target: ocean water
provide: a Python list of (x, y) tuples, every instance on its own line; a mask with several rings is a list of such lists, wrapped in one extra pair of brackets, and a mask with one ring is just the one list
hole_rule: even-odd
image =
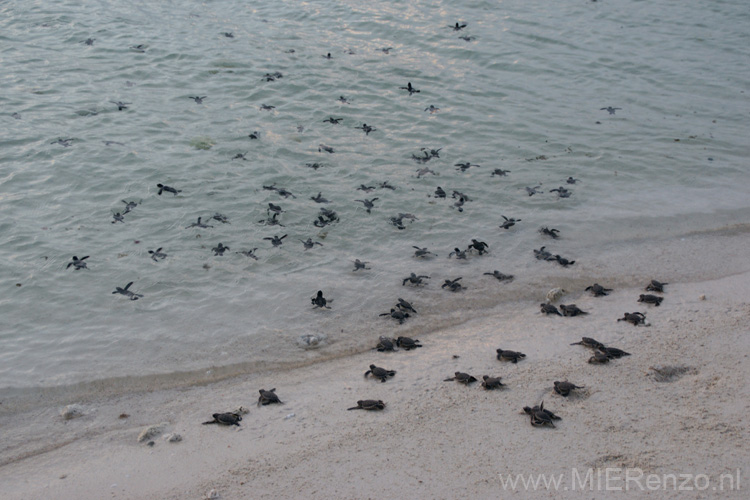
[[(487, 314), (504, 302), (534, 298), (553, 284), (587, 275), (616, 286), (642, 278), (637, 268), (606, 258), (608, 251), (713, 231), (749, 221), (748, 156), (750, 12), (745, 1), (604, 1), (400, 2), (396, 1), (158, 2), (67, 1), (34, 3), (9, 0), (0, 4), (0, 225), (0, 387), (10, 390), (78, 384), (123, 385), (156, 376), (182, 384), (272, 367), (291, 366), (368, 349), (380, 335), (425, 335), (433, 330)], [(420, 311), (402, 325), (384, 316), (401, 296)], [(474, 237), (489, 244), (490, 253), (461, 260), (447, 257), (454, 248), (465, 249)], [(568, 268), (534, 259), (532, 249), (543, 246), (577, 262)], [(340, 220), (322, 228), (313, 225), (322, 206), (334, 210)], [(269, 202), (282, 206), (281, 227), (264, 225)], [(314, 309), (310, 300), (319, 289), (331, 300), (331, 310)], [(422, 288), (401, 285), (410, 272), (431, 277)], [(461, 277), (466, 289), (456, 294), (440, 288), (444, 280)], [(299, 347), (303, 334), (326, 338), (316, 350)], [(422, 165), (413, 159), (422, 149), (440, 149), (439, 156)], [(389, 221), (401, 212), (415, 215), (401, 230)], [(111, 293), (131, 282), (139, 301)], [(517, 278), (504, 284), (482, 273), (499, 270)], [(88, 256), (86, 269), (65, 268), (74, 256)], [(124, 200), (139, 203), (119, 223), (112, 216), (124, 210)], [(558, 241), (538, 234), (542, 225), (560, 229)], [(697, 276), (701, 269), (674, 271), (669, 280)], [(427, 247), (436, 257), (416, 259), (413, 246)], [(505, 215), (522, 220), (510, 229), (499, 229)], [(183, 190), (158, 196), (157, 182)], [(286, 198), (262, 186), (283, 187), (296, 196)], [(453, 190), (470, 196), (459, 212)], [(367, 260), (369, 269), (354, 272), (353, 259)], [(169, 256), (157, 262), (147, 252), (159, 248)], [(377, 198), (369, 214), (357, 200)], [(572, 191), (568, 199), (549, 191), (562, 186)], [(220, 242), (231, 248), (221, 257), (212, 251)], [(212, 228), (186, 228), (200, 217)], [(256, 248), (258, 261), (235, 252)], [(448, 192), (446, 200), (432, 197), (438, 185)], [(277, 249), (266, 238), (287, 235)], [(300, 239), (323, 243), (305, 251)], [(358, 128), (363, 122), (377, 129), (367, 135)], [(525, 187), (539, 186), (540, 193), (529, 197)], [(227, 216), (228, 223), (210, 219), (216, 212)], [(330, 204), (311, 201), (320, 191)], [(332, 154), (318, 150), (321, 143), (335, 148)], [(468, 24), (459, 32), (449, 28), (457, 22)], [(462, 173), (454, 164), (476, 164)], [(421, 92), (408, 95), (407, 81)], [(356, 189), (362, 185), (377, 187), (368, 193)], [(437, 174), (417, 175), (426, 166)], [(112, 101), (130, 103), (122, 111)], [(397, 189), (377, 188), (385, 181)]]

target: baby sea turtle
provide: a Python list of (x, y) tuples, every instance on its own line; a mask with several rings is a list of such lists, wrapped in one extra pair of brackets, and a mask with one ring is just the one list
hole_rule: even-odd
[(267, 226), (276, 226), (285, 227), (278, 219), (279, 213), (273, 213), (273, 215), (264, 220), (263, 218), (257, 222)]
[(350, 102), (347, 98), (343, 96), (339, 96), (338, 101), (344, 104), (350, 104)]
[(326, 305), (328, 301), (323, 296), (323, 292), (319, 290), (315, 296), (311, 298), (311, 301), (314, 306), (321, 308), (330, 309), (330, 307)]
[(370, 369), (363, 374), (366, 378), (369, 374), (374, 378), (380, 379), (382, 383), (386, 382), (388, 377), (393, 377), (397, 372), (393, 370), (388, 370), (377, 366), (372, 363), (369, 367)]
[(599, 350), (612, 359), (618, 359), (625, 356), (630, 356), (631, 354), (620, 349), (611, 347), (600, 346)]
[(215, 256), (223, 256), (224, 252), (231, 249), (229, 248), (231, 247), (225, 246), (221, 243), (219, 243), (216, 247), (212, 248), (212, 252), (213, 251)]
[(265, 237), (262, 239), (271, 241), (272, 245), (275, 247), (277, 247), (283, 244), (283, 239), (289, 235), (286, 234), (280, 237), (275, 235), (272, 237)]
[(572, 193), (564, 187), (561, 186), (558, 188), (550, 190), (550, 192), (557, 192), (559, 197), (562, 198), (566, 198), (570, 197)]
[(232, 160), (237, 160), (237, 159), (245, 161), (247, 161), (247, 159), (245, 155), (248, 153), (246, 152), (244, 153), (237, 153), (233, 158), (232, 156)]
[(433, 105), (428, 106), (430, 107), (425, 108), (425, 112), (429, 111), (432, 115), (433, 114), (441, 109), (436, 107)]
[(609, 291), (610, 292), (614, 290), (605, 288), (600, 285), (596, 283), (586, 288), (585, 287), (585, 291), (591, 291), (594, 297), (607, 296)]
[(327, 122), (333, 124), (339, 124), (340, 121), (344, 119), (343, 118), (339, 118), (329, 117), (328, 119), (324, 120), (323, 121), (323, 122)]
[(607, 110), (610, 115), (614, 115), (616, 114), (615, 112), (616, 110), (620, 110), (623, 108), (618, 108), (609, 106), (607, 107), (600, 108), (600, 110)]
[(80, 42), (78, 43), (82, 43), (88, 46), (92, 46), (94, 44), (95, 38), (87, 38), (87, 39)]
[(260, 132), (256, 131), (254, 131), (247, 135), (252, 140), (256, 140), (260, 139)]
[(455, 25), (448, 25), (448, 27), (452, 29), (454, 31), (459, 31), (464, 28), (468, 26), (467, 25), (466, 23), (462, 23), (456, 22)]
[(637, 312), (630, 313), (626, 312), (623, 318), (620, 318), (616, 321), (625, 321), (630, 323), (636, 326), (647, 326), (645, 315), (643, 313)]
[(413, 312), (413, 313), (417, 314), (417, 312), (409, 302), (401, 298), (398, 298), (398, 302), (396, 305), (399, 309)]
[(562, 396), (567, 397), (572, 390), (585, 388), (582, 386), (577, 386), (567, 381), (554, 381), (554, 391)]
[(242, 416), (234, 413), (216, 413), (212, 415), (213, 420), (205, 422), (203, 422), (203, 425), (213, 424), (217, 424), (229, 426), (233, 425), (240, 426), (239, 422), (242, 420)]
[(241, 254), (247, 257), (253, 258), (254, 260), (258, 260), (258, 258), (254, 253), (257, 249), (258, 248), (254, 248), (250, 250), (240, 251), (236, 253)]
[(458, 248), (454, 248), (454, 250), (448, 254), (448, 258), (449, 258), (454, 255), (456, 256), (456, 259), (465, 259), (467, 258), (466, 251), (463, 251)]
[(325, 151), (326, 152), (332, 154), (335, 152), (334, 148), (323, 144), (321, 143), (319, 146), (318, 151), (321, 152)]
[(404, 286), (408, 283), (419, 286), (419, 285), (423, 285), (423, 279), (430, 279), (430, 277), (429, 276), (421, 275), (419, 276), (414, 273), (410, 273), (410, 276), (404, 279), (402, 283), (402, 286)]
[(414, 257), (420, 257), (436, 256), (438, 255), (433, 253), (429, 251), (428, 251), (427, 247), (421, 248), (417, 246), (413, 246), (416, 250), (415, 254), (414, 252)]
[(158, 195), (161, 195), (164, 191), (172, 193), (175, 197), (178, 193), (182, 192), (182, 190), (178, 190), (172, 187), (164, 185), (159, 183), (157, 186), (159, 188)]
[(470, 168), (471, 167), (480, 167), (480, 165), (476, 164), (472, 164), (468, 162), (464, 162), (466, 163), (458, 163), (453, 165), (459, 168), (455, 169), (458, 170), (462, 172), (464, 172)]
[(489, 250), (489, 246), (484, 242), (479, 241), (475, 239), (471, 239), (472, 243), (468, 246), (468, 250), (472, 250), (473, 249), (478, 251), (479, 255), (482, 255)]
[(369, 135), (370, 132), (378, 130), (374, 127), (370, 126), (365, 123), (362, 124), (362, 125), (358, 127), (354, 127), (354, 128), (362, 130), (367, 134), (365, 135)]
[(578, 342), (569, 345), (582, 345), (589, 348), (596, 349), (600, 349), (604, 347), (604, 344), (601, 343), (592, 338), (588, 337), (582, 337), (582, 340)]
[(444, 381), (455, 381), (467, 385), (477, 381), (476, 378), (467, 373), (457, 371), (454, 373), (454, 377), (444, 379)]
[(360, 410), (358, 409), (367, 410), (383, 410), (386, 405), (382, 400), (358, 400), (356, 407), (349, 408), (346, 410)]
[(212, 219), (220, 222), (225, 224), (229, 224), (228, 218), (224, 215), (219, 213), (215, 213), (212, 217)]
[(276, 108), (275, 107), (275, 106), (270, 105), (262, 104), (259, 109), (262, 110), (271, 111)]
[(591, 364), (605, 364), (610, 361), (610, 357), (603, 352), (598, 350), (594, 350), (594, 355), (587, 361)]
[(534, 249), (533, 251), (536, 259), (541, 260), (554, 260), (554, 258), (551, 253), (545, 250), (546, 246), (543, 246), (539, 249)]
[(128, 109), (128, 105), (132, 104), (133, 103), (118, 101), (109, 101), (114, 104), (118, 107), (118, 111), (124, 110)]
[(570, 184), (574, 184), (579, 180), (577, 179), (576, 179), (571, 176), (570, 176), (566, 179), (566, 183)]
[(385, 189), (396, 190), (396, 187), (388, 183), (390, 182), (387, 181), (383, 181), (379, 186), (380, 189)]
[(546, 426), (555, 427), (553, 420), (560, 420), (560, 417), (548, 410), (544, 410), (543, 401), (540, 405), (532, 408), (528, 407), (524, 407), (524, 412), (530, 415), (530, 422), (532, 426), (537, 427)]
[(311, 197), (311, 199), (317, 203), (330, 203), (330, 201), (325, 198), (322, 197), (322, 193), (320, 191), (317, 196)]
[(551, 229), (547, 227), (542, 227), (539, 231), (541, 234), (549, 236), (553, 238), (553, 239), (557, 239), (559, 237), (558, 232), (559, 234), (559, 230), (553, 228)]
[(133, 283), (131, 280), (124, 288), (116, 287), (116, 290), (111, 293), (114, 294), (121, 294), (125, 296), (130, 298), (130, 300), (138, 300), (139, 297), (143, 297), (143, 295), (134, 293), (128, 289)]
[[(364, 184), (362, 184), (355, 190), (361, 190), (365, 192), (369, 192), (375, 189), (375, 187), (373, 186), (368, 186)], [(360, 200), (354, 200), (357, 201), (362, 201)]]
[(425, 175), (429, 174), (436, 175), (440, 175), (428, 167), (424, 167), (422, 168), (417, 170), (417, 178), (419, 178)]
[(646, 290), (647, 291), (651, 291), (663, 293), (664, 292), (663, 287), (669, 283), (663, 283), (656, 280), (651, 280), (649, 284), (647, 285)]
[(512, 171), (500, 169), (498, 168), (499, 169), (494, 169), (492, 173), (491, 172), (491, 176), (505, 176)]
[(234, 38), (234, 36), (232, 32), (223, 32), (222, 35), (228, 38)]
[(458, 38), (468, 42), (474, 41), (475, 37), (464, 35), (463, 36), (459, 36)]
[(396, 340), (396, 345), (402, 348), (407, 351), (418, 348), (422, 347), (418, 339), (414, 339), (407, 337), (400, 336)]
[(487, 275), (493, 276), (500, 281), (511, 281), (515, 278), (514, 277), (513, 275), (507, 275), (502, 273), (497, 270), (496, 270), (492, 272), (486, 272), (482, 274)]
[(394, 346), (393, 339), (384, 336), (380, 336), (378, 343), (374, 349), (380, 352), (384, 352), (388, 351), (392, 352), (396, 350)]
[(649, 294), (641, 294), (639, 297), (638, 302), (642, 302), (652, 304), (656, 306), (659, 306), (663, 300), (663, 297), (661, 297)]
[(129, 213), (133, 209), (138, 206), (138, 203), (136, 202), (131, 201), (121, 200), (122, 202), (126, 204), (126, 205), (123, 211), (123, 215)]
[(157, 250), (153, 251), (154, 250), (149, 250), (148, 253), (151, 254), (151, 257), (153, 260), (158, 262), (159, 258), (163, 259), (167, 257), (167, 253), (162, 253), (161, 251), (163, 247), (159, 247)]
[(562, 257), (559, 255), (554, 255), (554, 260), (558, 262), (561, 266), (566, 267), (575, 264), (576, 261), (572, 260), (572, 261)]
[(320, 56), (326, 59), (329, 59), (330, 60), (334, 58), (332, 57), (331, 53), (328, 53), (325, 55)]
[(285, 212), (282, 208), (281, 206), (273, 204), (274, 203), (268, 203), (267, 213), (269, 214), (273, 212), (273, 213), (280, 214)]
[(437, 198), (446, 198), (446, 192), (441, 188), (443, 187), (438, 186), (436, 190), (435, 189), (434, 197)]
[(378, 316), (389, 316), (399, 321), (399, 324), (403, 324), (403, 323), (410, 315), (397, 308), (391, 308), (389, 313), (382, 313)]
[(385, 47), (383, 48), (378, 49), (378, 50), (386, 54), (389, 54), (390, 50), (394, 49), (392, 48), (394, 47)]
[(510, 350), (497, 349), (497, 359), (501, 361), (509, 361), (515, 364), (521, 359), (527, 356), (523, 353), (519, 352)]
[(271, 404), (284, 404), (278, 397), (275, 393), (275, 388), (269, 390), (259, 389), (259, 396), (257, 405), (259, 406), (263, 405), (263, 406)]
[(70, 266), (74, 266), (74, 270), (87, 269), (87, 263), (84, 261), (89, 258), (89, 256), (85, 256), (79, 259), (77, 256), (73, 256), (72, 261), (67, 264), (66, 269), (72, 267)]
[(463, 278), (461, 277), (452, 280), (446, 279), (444, 283), (441, 287), (442, 288), (447, 288), (452, 292), (457, 292), (462, 290), (463, 288), (461, 284), (457, 282)]
[(308, 238), (306, 241), (302, 240), (300, 240), (303, 244), (305, 250), (307, 250), (311, 249), (316, 245), (324, 246), (323, 245), (323, 244), (319, 242), (313, 242), (311, 238)]
[(189, 96), (187, 97), (194, 100), (196, 104), (202, 104), (204, 99), (208, 97), (206, 96)]
[(452, 205), (460, 212), (463, 212), (463, 208), (462, 208), (466, 200), (465, 198), (461, 197)]
[(509, 218), (503, 215), (502, 217), (505, 221), (499, 227), (506, 230), (515, 225), (516, 223), (521, 221), (521, 219)]
[(409, 94), (410, 95), (412, 95), (414, 93), (418, 93), (421, 91), (416, 89), (412, 86), (411, 82), (408, 82), (406, 87), (399, 87), (399, 89), (407, 90)]
[(123, 216), (121, 213), (117, 212), (118, 213), (113, 214), (113, 221), (110, 223), (114, 224), (118, 222), (124, 223), (125, 221)]
[(483, 378), (482, 387), (486, 390), (498, 389), (506, 386), (501, 381), (501, 377), (492, 377), (485, 375), (481, 378)]
[(354, 201), (363, 203), (363, 204), (366, 209), (367, 213), (371, 213), (371, 209), (374, 208), (374, 203), (372, 203), (380, 198), (375, 198), (368, 200), (369, 199), (360, 200), (354, 200)]
[(355, 259), (354, 263), (353, 261), (355, 267), (353, 271), (356, 271), (360, 269), (368, 270), (372, 268), (366, 267), (367, 266), (365, 265), (369, 263), (365, 261), (360, 261), (359, 259)]
[(185, 227), (188, 228), (196, 227), (203, 228), (211, 228), (214, 226), (208, 225), (207, 225), (201, 222), (202, 217), (197, 217), (197, 222), (193, 223)]
[(66, 139), (58, 138), (57, 140), (50, 143), (51, 144), (58, 144), (64, 147), (69, 147), (73, 144), (70, 143), (75, 139), (70, 138)]
[(562, 316), (561, 312), (557, 309), (557, 307), (551, 304), (546, 303), (542, 303), (541, 305), (540, 303), (541, 311), (541, 312), (547, 315), (554, 314), (561, 316)]
[(538, 190), (538, 189), (542, 186), (538, 185), (534, 187), (525, 187), (525, 189), (529, 196), (533, 196), (535, 194), (539, 194), (543, 192)]
[(560, 303), (560, 309), (564, 316), (568, 316), (570, 317), (575, 316), (586, 315), (589, 313), (584, 311), (579, 308), (574, 304), (566, 305)]

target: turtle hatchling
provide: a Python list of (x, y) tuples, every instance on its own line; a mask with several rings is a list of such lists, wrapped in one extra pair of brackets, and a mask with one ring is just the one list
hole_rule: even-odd
[(380, 352), (384, 352), (388, 351), (392, 352), (396, 350), (394, 346), (393, 339), (389, 338), (390, 337), (380, 336), (378, 343), (374, 349), (378, 350)]
[(482, 387), (486, 390), (498, 389), (506, 386), (501, 381), (501, 377), (492, 377), (485, 375), (481, 378), (483, 378)]
[(458, 371), (454, 373), (454, 377), (448, 378), (443, 381), (456, 381), (463, 384), (468, 385), (472, 383), (477, 381), (477, 379), (469, 374)]
[(561, 316), (562, 316), (561, 312), (557, 309), (557, 307), (551, 304), (546, 303), (542, 303), (541, 305), (540, 303), (541, 311), (541, 312), (547, 315), (554, 314)]
[(418, 348), (422, 347), (418, 339), (414, 339), (407, 337), (400, 336), (396, 340), (396, 345), (407, 351)]
[(656, 280), (651, 280), (649, 284), (647, 285), (646, 290), (647, 291), (651, 291), (663, 293), (664, 291), (663, 287), (669, 283), (663, 283)]
[(586, 315), (589, 313), (584, 311), (579, 308), (574, 304), (567, 305), (561, 304), (560, 309), (564, 316), (571, 316), (569, 317), (575, 316)]
[(259, 392), (260, 395), (258, 399), (258, 406), (272, 404), (272, 403), (283, 404), (275, 393), (276, 388), (269, 390), (260, 389)]
[(358, 400), (356, 407), (349, 408), (346, 410), (360, 410), (358, 409), (367, 410), (383, 410), (386, 405), (382, 400)]
[(663, 300), (663, 297), (661, 297), (649, 294), (641, 294), (639, 297), (638, 302), (642, 302), (652, 304), (656, 306), (659, 306)]
[(554, 391), (558, 394), (565, 397), (569, 395), (572, 390), (585, 388), (582, 386), (577, 386), (567, 381), (554, 381)]
[(372, 363), (369, 367), (370, 369), (363, 374), (366, 378), (369, 374), (374, 378), (380, 379), (382, 383), (386, 382), (389, 377), (393, 377), (397, 372), (393, 370), (388, 370), (377, 366)]
[(591, 291), (594, 297), (607, 296), (609, 291), (610, 293), (614, 289), (608, 289), (596, 283), (586, 288), (585, 287), (585, 291)]
[(229, 426), (233, 425), (240, 426), (239, 422), (243, 419), (240, 415), (233, 413), (216, 413), (212, 415), (213, 420), (205, 422), (203, 422), (203, 425), (213, 424), (217, 424)]
[(497, 349), (497, 359), (501, 361), (509, 361), (515, 364), (521, 359), (527, 356), (523, 353), (519, 352), (510, 350)]
[(626, 312), (623, 318), (620, 318), (616, 321), (625, 321), (630, 323), (636, 326), (648, 326), (646, 319), (644, 314), (636, 311), (637, 312), (630, 313)]

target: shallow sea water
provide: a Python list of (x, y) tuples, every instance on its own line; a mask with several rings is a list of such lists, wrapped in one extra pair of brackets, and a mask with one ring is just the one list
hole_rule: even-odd
[[(534, 298), (555, 283), (583, 273), (615, 285), (632, 282), (638, 271), (602, 256), (609, 249), (675, 238), (748, 222), (750, 203), (747, 187), (750, 14), (742, 1), (469, 2), (459, 7), (443, 2), (286, 1), (242, 4), (222, 0), (198, 4), (179, 2), (57, 2), (53, 5), (9, 1), (0, 6), (0, 122), (0, 282), (0, 388), (44, 387), (168, 374), (182, 382), (313, 361), (370, 348), (380, 334), (418, 335), (465, 320), (467, 308), (476, 319), (506, 301)], [(399, 296), (413, 303), (420, 313), (402, 325), (378, 315), (391, 309)], [(454, 247), (465, 249), (473, 237), (489, 243), (491, 253), (461, 261), (447, 257)], [(569, 268), (535, 260), (531, 249), (543, 246), (577, 262)], [(313, 224), (322, 205), (336, 211), (340, 221), (320, 229)], [(300, 349), (297, 339), (305, 334), (326, 335), (326, 344), (315, 350)], [(281, 227), (262, 225), (270, 202), (282, 206)], [(200, 216), (205, 223), (217, 211), (229, 220), (206, 229), (185, 228)], [(432, 276), (424, 289), (401, 286), (410, 272)], [(319, 288), (332, 301), (331, 310), (314, 310), (309, 301)], [(461, 277), (467, 290), (455, 295), (439, 288), (444, 280)], [(143, 299), (132, 301), (111, 291), (130, 282)], [(516, 281), (504, 285), (482, 273), (494, 270), (516, 275)], [(124, 200), (140, 203), (118, 223), (111, 223)], [(388, 221), (401, 212), (417, 216), (400, 231)], [(456, 189), (472, 198), (459, 213), (449, 195)], [(418, 165), (419, 148), (440, 149), (440, 157)], [(65, 269), (72, 256), (89, 256), (87, 270)], [(412, 246), (427, 247), (438, 257), (417, 260)], [(386, 182), (396, 187), (364, 193), (356, 187)], [(542, 225), (560, 229), (559, 241), (538, 234)], [(177, 187), (182, 193), (157, 195), (157, 182)], [(286, 199), (262, 187), (274, 184), (296, 195)], [(509, 230), (499, 229), (503, 215), (523, 220)], [(352, 272), (354, 258), (369, 262), (371, 270)], [(378, 198), (370, 214), (354, 200)], [(262, 238), (289, 234), (278, 249)], [(147, 252), (161, 247), (168, 257), (156, 263)], [(573, 195), (563, 200), (550, 189), (568, 187)], [(300, 241), (309, 238), (324, 244), (305, 251)], [(221, 257), (211, 251), (220, 241), (231, 249)], [(422, 91), (411, 95), (398, 88), (409, 82)], [(234, 252), (257, 248), (258, 261)], [(439, 185), (449, 193), (447, 200), (431, 197)], [(309, 199), (319, 192), (332, 203), (320, 205)], [(356, 128), (365, 122), (377, 129), (368, 135)], [(454, 163), (480, 164), (460, 173)], [(527, 196), (526, 186), (540, 186), (541, 194)], [(424, 165), (439, 174), (416, 177)], [(321, 143), (335, 148), (333, 155), (318, 150)], [(344, 118), (338, 126), (322, 121), (329, 117)], [(511, 171), (505, 176), (490, 175), (497, 167)], [(268, 82), (263, 75), (276, 72), (284, 76)], [(110, 100), (131, 103), (122, 112)], [(467, 22), (459, 33), (447, 26)], [(620, 107), (613, 116), (600, 108)], [(188, 96), (207, 96), (201, 105)], [(68, 148), (54, 141), (71, 138)]]

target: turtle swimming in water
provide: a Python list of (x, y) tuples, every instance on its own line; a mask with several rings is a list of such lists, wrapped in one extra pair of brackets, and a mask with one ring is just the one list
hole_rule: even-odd
[(485, 375), (481, 378), (483, 378), (482, 386), (485, 390), (489, 390), (501, 388), (506, 386), (501, 381), (501, 377), (492, 377)]
[(265, 237), (262, 239), (266, 240), (270, 240), (273, 246), (276, 247), (281, 246), (283, 242), (282, 240), (287, 236), (286, 234), (280, 237), (276, 236), (270, 237)]
[(396, 340), (396, 345), (407, 351), (418, 348), (422, 347), (418, 339), (414, 339), (407, 337), (400, 336)]
[(663, 287), (669, 283), (663, 283), (656, 280), (651, 280), (649, 284), (647, 285), (646, 290), (647, 291), (651, 291), (663, 293), (664, 291)]
[(554, 391), (558, 394), (565, 397), (569, 395), (572, 390), (585, 388), (582, 386), (577, 386), (567, 381), (554, 381)]
[(302, 240), (300, 240), (303, 244), (305, 250), (307, 250), (311, 249), (316, 245), (324, 246), (323, 245), (323, 244), (319, 242), (313, 242), (311, 238), (308, 238), (306, 241)]
[(185, 227), (188, 228), (196, 227), (203, 228), (213, 228), (213, 226), (209, 225), (207, 225), (201, 222), (202, 217), (198, 217), (197, 222), (193, 223)]
[(407, 282), (413, 285), (419, 286), (424, 284), (422, 279), (430, 279), (430, 276), (420, 275), (419, 276), (414, 273), (410, 273), (410, 276), (404, 279), (401, 286), (406, 286)]
[(497, 359), (501, 361), (509, 361), (515, 364), (521, 359), (527, 356), (523, 353), (519, 352), (510, 350), (497, 349)]
[(356, 271), (360, 269), (368, 270), (372, 268), (366, 267), (367, 266), (365, 265), (369, 263), (365, 261), (360, 261), (359, 259), (355, 259), (355, 261), (353, 261), (355, 267), (353, 271)]
[(550, 192), (557, 192), (559, 197), (562, 198), (566, 198), (570, 197), (572, 193), (567, 189), (561, 186), (558, 188), (550, 190)]
[(502, 273), (497, 270), (496, 270), (492, 272), (486, 272), (482, 274), (487, 275), (493, 276), (500, 281), (511, 281), (515, 278), (514, 277), (513, 275), (507, 275)]
[(406, 87), (399, 87), (399, 89), (407, 90), (410, 96), (414, 93), (418, 93), (421, 91), (419, 90), (418, 90), (412, 86), (411, 82), (408, 82)]
[(369, 367), (370, 369), (363, 374), (366, 378), (369, 374), (374, 378), (380, 379), (382, 383), (386, 382), (388, 377), (393, 377), (397, 372), (393, 370), (388, 370), (377, 366), (372, 363)]
[(473, 249), (478, 251), (479, 255), (483, 255), (485, 253), (489, 250), (489, 246), (484, 242), (479, 241), (475, 239), (472, 239), (472, 243), (473, 244), (469, 245), (468, 250), (472, 250)]
[(217, 424), (229, 426), (233, 425), (240, 426), (239, 422), (242, 420), (241, 415), (233, 413), (216, 413), (212, 415), (213, 420), (205, 422), (204, 421), (202, 425)]
[(391, 352), (395, 351), (394, 343), (392, 339), (384, 336), (380, 336), (378, 343), (374, 349), (380, 352), (392, 351)]
[(438, 255), (429, 251), (428, 251), (427, 247), (421, 248), (417, 246), (413, 246), (416, 250), (415, 254), (414, 252), (414, 257), (419, 257), (419, 258), (423, 257), (436, 256)]
[(263, 405), (263, 406), (275, 403), (278, 404), (284, 404), (278, 397), (275, 393), (275, 388), (268, 390), (260, 389), (259, 392), (260, 396), (259, 396), (257, 405), (259, 406)]
[(596, 283), (586, 288), (585, 287), (585, 291), (591, 291), (595, 298), (596, 297), (603, 296), (607, 296), (609, 291), (610, 293), (614, 289), (608, 289)]
[(367, 135), (369, 135), (370, 132), (378, 130), (374, 127), (370, 126), (365, 123), (363, 123), (362, 126), (358, 127), (354, 127), (354, 128), (363, 130), (366, 134)]
[(463, 286), (457, 282), (463, 278), (461, 277), (452, 280), (446, 279), (444, 283), (441, 287), (442, 288), (448, 288), (448, 290), (452, 292), (457, 292), (463, 290)]
[(202, 104), (204, 99), (208, 97), (206, 96), (189, 96), (187, 97), (194, 100), (196, 104)]
[(349, 408), (346, 410), (356, 410), (360, 409), (365, 410), (383, 410), (386, 405), (382, 400), (358, 400), (356, 407)]
[(625, 321), (630, 323), (636, 326), (647, 326), (646, 319), (644, 314), (636, 311), (637, 312), (630, 313), (626, 312), (623, 318), (620, 318), (616, 321)]
[(541, 311), (541, 312), (547, 315), (551, 314), (555, 314), (561, 316), (562, 316), (562, 314), (557, 308), (557, 307), (551, 304), (546, 303), (542, 303), (541, 305), (540, 303)]
[(568, 316), (570, 317), (575, 316), (586, 315), (590, 313), (584, 311), (579, 308), (574, 304), (567, 305), (561, 304), (560, 309), (564, 316)]
[(157, 250), (153, 251), (154, 250), (149, 250), (148, 253), (151, 254), (151, 257), (153, 260), (158, 262), (159, 258), (163, 259), (167, 257), (167, 253), (162, 253), (161, 251), (163, 247), (159, 247)]
[(399, 321), (399, 324), (403, 324), (403, 322), (411, 316), (409, 314), (397, 308), (391, 308), (389, 313), (382, 313), (378, 316), (389, 316)]
[(516, 223), (521, 221), (521, 219), (509, 218), (503, 215), (502, 217), (505, 221), (499, 227), (506, 230), (515, 225)]
[(257, 249), (257, 247), (250, 250), (235, 252), (244, 255), (247, 257), (253, 258), (254, 260), (258, 260), (258, 258), (254, 253)]
[(623, 108), (620, 108), (608, 106), (609, 107), (604, 107), (599, 109), (602, 110), (606, 110), (611, 115), (615, 115), (616, 110), (620, 110)]
[(160, 183), (156, 185), (159, 188), (158, 195), (162, 195), (162, 192), (166, 191), (167, 192), (171, 192), (175, 196), (182, 191), (169, 186), (164, 185)]
[(542, 193), (542, 191), (537, 190), (542, 186), (538, 185), (534, 187), (525, 187), (525, 189), (529, 196), (534, 196), (532, 195)]
[(575, 264), (576, 261), (572, 261), (562, 257), (559, 255), (554, 255), (554, 260), (564, 267)]
[(117, 212), (118, 213), (113, 214), (113, 221), (110, 223), (114, 224), (118, 222), (124, 223), (125, 221), (123, 216), (121, 213)]
[(638, 302), (642, 302), (652, 304), (656, 306), (660, 306), (661, 302), (663, 301), (663, 297), (661, 297), (649, 294), (641, 294), (639, 297)]
[(512, 172), (508, 170), (499, 169), (498, 167), (498, 169), (494, 169), (492, 173), (491, 172), (491, 176), (507, 176), (505, 175)]
[(66, 269), (72, 267), (70, 266), (74, 266), (74, 270), (87, 269), (87, 263), (84, 261), (89, 258), (89, 256), (85, 256), (79, 259), (77, 256), (73, 256), (72, 261), (67, 264)]
[(559, 234), (559, 230), (553, 228), (551, 229), (547, 227), (543, 227), (538, 231), (542, 234), (552, 237), (553, 239), (557, 239), (559, 237), (558, 232)]
[(221, 243), (219, 243), (217, 247), (212, 248), (212, 252), (213, 251), (215, 256), (223, 256), (224, 252), (230, 249), (230, 247), (226, 246), (225, 246)]
[(582, 345), (589, 348), (596, 349), (600, 349), (604, 347), (604, 344), (592, 338), (588, 337), (582, 337), (582, 340), (578, 342), (572, 343), (569, 345)]
[(411, 304), (407, 301), (401, 298), (398, 298), (398, 304), (395, 306), (402, 310), (409, 311), (413, 312), (413, 313), (417, 314), (417, 312)]
[(314, 306), (321, 308), (330, 309), (330, 308), (327, 304), (328, 300), (323, 297), (323, 293), (320, 289), (316, 295), (317, 296), (312, 297), (311, 301)]
[(124, 288), (116, 287), (116, 290), (111, 293), (114, 294), (121, 294), (125, 296), (130, 298), (130, 300), (136, 300), (144, 295), (134, 293), (128, 289), (133, 283), (131, 280)]
[(313, 197), (310, 198), (317, 203), (330, 203), (330, 201), (325, 198), (322, 197), (322, 193), (320, 191), (317, 196)]
[(477, 379), (467, 373), (457, 371), (454, 373), (454, 377), (448, 378), (443, 381), (455, 381), (463, 384), (468, 385), (477, 381)]
[(374, 208), (374, 202), (380, 198), (375, 198), (368, 200), (369, 199), (360, 200), (354, 200), (354, 201), (363, 203), (364, 206), (368, 214), (371, 213), (371, 209)]
[(456, 259), (465, 259), (467, 258), (466, 251), (463, 251), (458, 248), (454, 248), (454, 250), (448, 254), (448, 258), (449, 258), (454, 255), (456, 256)]
[(138, 203), (136, 202), (131, 201), (121, 200), (122, 202), (126, 204), (126, 205), (123, 211), (123, 215), (129, 213), (133, 209), (138, 206)]
[(545, 250), (546, 246), (543, 246), (539, 249), (534, 249), (533, 251), (536, 259), (541, 260), (554, 260), (554, 258), (550, 252)]

